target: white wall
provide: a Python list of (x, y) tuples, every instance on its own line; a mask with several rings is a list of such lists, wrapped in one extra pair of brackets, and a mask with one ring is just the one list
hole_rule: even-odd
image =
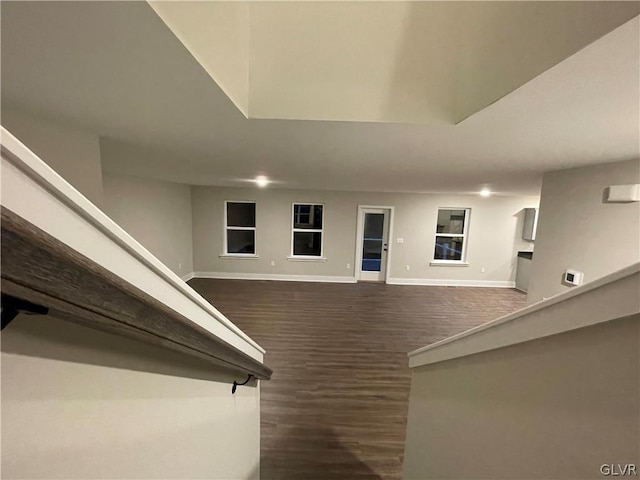
[(241, 111), (247, 117), (249, 109), (249, 30), (250, 6), (248, 2), (186, 2), (148, 1), (149, 4), (200, 64)]
[(3, 126), (66, 180), (97, 206), (101, 207), (103, 198), (102, 172), (99, 141), (99, 137), (95, 134), (58, 123), (36, 117), (19, 110), (3, 108), (1, 122)]
[[(442, 279), (453, 282), (475, 281), (500, 282), (514, 282), (517, 250), (532, 249), (532, 243), (521, 240), (523, 208), (538, 206), (538, 197), (494, 197), (403, 194), (359, 193), (327, 191), (298, 191), (294, 190), (192, 187), (194, 242), (194, 268), (196, 272), (210, 272), (242, 274), (320, 276), (338, 279), (353, 278), (355, 257), (358, 205), (395, 206), (394, 237), (391, 242), (391, 257), (390, 276), (399, 281), (418, 282), (430, 279)], [(433, 258), (437, 212), (438, 207), (471, 207), (467, 259), (470, 265), (466, 267), (445, 267), (428, 265)], [(304, 262), (287, 260), (291, 249), (291, 219), (293, 202), (319, 202), (325, 205), (324, 245), (326, 262)], [(223, 216), (225, 200), (255, 200), (257, 204), (257, 259), (220, 258), (223, 251)], [(397, 236), (405, 239), (403, 244), (394, 243)], [(269, 265), (273, 259), (275, 266)]]
[(53, 318), (20, 315), (2, 333), (1, 377), (2, 397), (2, 478), (7, 479), (190, 479), (259, 479), (260, 443), (260, 387), (240, 387), (233, 396), (230, 389), (234, 380), (245, 381), (234, 374), (171, 351), (92, 330)]
[(105, 172), (103, 179), (104, 183), (104, 212), (178, 275), (183, 276), (193, 271), (192, 221), (190, 187), (186, 185), (110, 174)]
[(640, 261), (640, 203), (604, 203), (603, 198), (607, 186), (640, 183), (640, 161), (632, 160), (580, 168), (549, 172), (544, 175), (535, 250), (528, 294), (528, 303), (532, 303), (561, 292), (572, 287), (562, 284), (563, 273), (568, 268), (584, 272), (584, 282), (588, 282)]
[(640, 315), (601, 324), (508, 347), (420, 367), (413, 369), (408, 418), (403, 477), (408, 480), (445, 479), (603, 479), (600, 468), (604, 464), (640, 464)]

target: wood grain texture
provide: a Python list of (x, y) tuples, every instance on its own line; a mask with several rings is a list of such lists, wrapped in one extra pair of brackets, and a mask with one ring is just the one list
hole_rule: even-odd
[(267, 367), (135, 287), (31, 224), (6, 208), (1, 208), (2, 231), (1, 260), (2, 292), (49, 308), (52, 315), (89, 327), (167, 347), (243, 374), (250, 373), (261, 379), (269, 379), (272, 371)]
[(341, 284), (194, 279), (189, 284), (267, 349), (266, 359), (275, 371), (271, 381), (261, 385), (261, 476), (262, 480), (401, 479), (410, 382), (407, 352), (445, 338), (523, 307), (526, 296), (517, 290), (485, 288), (402, 286), (378, 284)]

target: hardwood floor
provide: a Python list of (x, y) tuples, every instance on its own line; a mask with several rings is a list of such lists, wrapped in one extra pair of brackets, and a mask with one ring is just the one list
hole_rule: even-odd
[(450, 336), (524, 306), (526, 296), (516, 290), (485, 288), (399, 286), (379, 284), (342, 284), (195, 279), (188, 283), (267, 350), (266, 362), (274, 371), (272, 379), (261, 383), (261, 474), (262, 480), (401, 479), (402, 461), (410, 384), (407, 352)]

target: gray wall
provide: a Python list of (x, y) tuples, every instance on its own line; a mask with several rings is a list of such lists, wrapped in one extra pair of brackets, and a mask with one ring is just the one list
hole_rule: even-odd
[(259, 479), (260, 441), (260, 387), (243, 387), (231, 396), (231, 384), (238, 376), (175, 352), (93, 330), (47, 316), (24, 316), (20, 315), (2, 333), (1, 377), (2, 399), (2, 478), (7, 479), (196, 479)]
[(630, 317), (525, 343), (413, 369), (403, 478), (410, 479), (603, 479), (599, 469), (602, 464), (640, 463), (640, 315)]
[(56, 122), (37, 117), (21, 110), (2, 108), (2, 125), (65, 179), (101, 209), (177, 274), (182, 276), (193, 272), (193, 256), (190, 187), (186, 185), (120, 176), (102, 172), (102, 158), (108, 160), (123, 153), (120, 149), (111, 147), (111, 142), (106, 142), (110, 148), (102, 148), (103, 141), (98, 135)]
[(66, 180), (97, 206), (101, 207), (103, 198), (102, 173), (99, 138), (96, 134), (71, 127), (60, 123), (42, 119), (18, 110), (2, 108), (2, 125), (17, 138)]
[(178, 275), (183, 276), (193, 271), (193, 254), (191, 200), (190, 186), (185, 185), (116, 175), (105, 173), (103, 178), (104, 184), (104, 211), (110, 217), (161, 261)]
[[(354, 277), (354, 267), (358, 205), (395, 206), (394, 237), (391, 241), (391, 277), (399, 279), (436, 279), (508, 282), (514, 280), (516, 252), (521, 249), (531, 249), (533, 245), (521, 239), (523, 208), (538, 206), (538, 197), (498, 197), (482, 198), (476, 195), (465, 196), (339, 192), (331, 191), (301, 191), (270, 188), (265, 189), (197, 187), (192, 188), (194, 245), (194, 271), (199, 272), (223, 272), (338, 277)], [(438, 207), (468, 207), (472, 209), (469, 228), (468, 267), (445, 267), (428, 265), (433, 257), (437, 211)], [(316, 202), (325, 204), (325, 250), (326, 262), (304, 262), (287, 260), (291, 249), (291, 211), (293, 202)], [(220, 258), (223, 251), (223, 213), (225, 200), (253, 200), (257, 202), (257, 259)], [(403, 244), (394, 243), (397, 237), (405, 238)]]
[(585, 283), (593, 280), (640, 261), (640, 203), (603, 203), (604, 188), (613, 185), (640, 183), (640, 161), (633, 160), (587, 167), (549, 172), (544, 175), (541, 199), (536, 245), (528, 294), (528, 303), (533, 303), (572, 287), (562, 284), (563, 274), (567, 268), (583, 272)]

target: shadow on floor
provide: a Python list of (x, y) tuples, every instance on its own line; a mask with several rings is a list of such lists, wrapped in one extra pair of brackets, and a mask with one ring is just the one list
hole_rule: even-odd
[(275, 436), (268, 442), (268, 446), (264, 445), (261, 454), (261, 472), (260, 479), (265, 480), (369, 480), (381, 480), (382, 477), (375, 472), (357, 457), (358, 444), (346, 445), (340, 442), (332, 429), (320, 426), (298, 427), (275, 428)]

